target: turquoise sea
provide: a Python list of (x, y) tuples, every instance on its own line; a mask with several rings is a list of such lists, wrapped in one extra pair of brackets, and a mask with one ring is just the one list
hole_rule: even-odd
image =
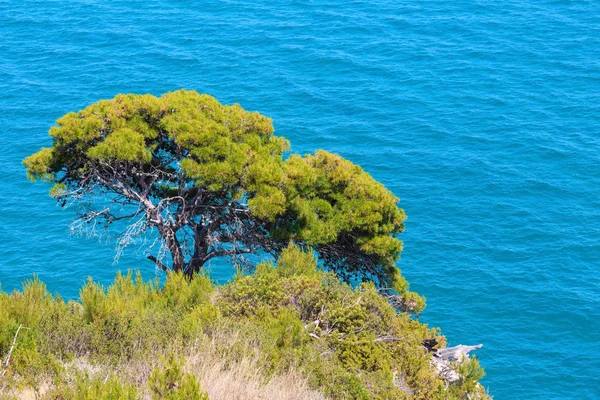
[[(599, 0), (428, 1), (424, 0), (320, 1), (106, 1), (0, 0), (0, 280), (3, 291), (10, 291), (36, 272), (56, 294), (72, 299), (88, 275), (107, 284), (118, 269), (139, 268), (148, 279), (157, 273), (142, 251), (129, 250), (117, 265), (113, 264), (114, 244), (68, 235), (74, 211), (57, 208), (47, 194), (48, 185), (28, 183), (20, 160), (50, 142), (46, 131), (62, 114), (123, 92), (159, 94), (180, 88), (194, 89), (273, 117), (277, 134), (290, 138), (294, 152), (306, 153), (321, 147), (340, 154), (359, 164), (399, 196), (408, 217), (400, 266), (415, 290), (428, 297), (428, 307), (419, 319), (442, 329), (451, 344), (485, 344), (477, 353), (488, 374), (482, 381), (496, 399), (600, 399), (600, 11)], [(214, 263), (212, 277), (226, 281), (232, 268)]]

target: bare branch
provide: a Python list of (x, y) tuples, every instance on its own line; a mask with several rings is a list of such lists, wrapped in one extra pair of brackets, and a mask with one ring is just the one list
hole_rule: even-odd
[(158, 259), (155, 257), (151, 255), (148, 255), (147, 258), (152, 261), (165, 272), (169, 272), (170, 269), (165, 265)]
[[(17, 338), (20, 331), (23, 326), (24, 325), (20, 324), (16, 332), (10, 349), (7, 355), (6, 359), (4, 363), (4, 367), (1, 376), (4, 377), (8, 369), (9, 364), (14, 348), (15, 347)], [(29, 328), (25, 328), (23, 329), (27, 329)]]
[(245, 248), (247, 249), (238, 249), (228, 250), (214, 251), (208, 254), (203, 258), (205, 262), (211, 259), (216, 257), (231, 256), (250, 253), (254, 250), (250, 249)]

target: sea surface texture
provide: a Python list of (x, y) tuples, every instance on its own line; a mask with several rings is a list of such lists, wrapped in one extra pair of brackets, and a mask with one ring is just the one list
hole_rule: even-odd
[[(132, 248), (114, 265), (114, 244), (68, 234), (75, 210), (58, 208), (48, 196), (49, 185), (27, 181), (21, 159), (51, 143), (47, 131), (61, 115), (123, 92), (160, 94), (184, 87), (208, 93), (225, 103), (236, 103), (274, 118), (276, 133), (290, 139), (294, 152), (307, 153), (322, 148), (339, 154), (360, 165), (399, 196), (408, 217), (400, 266), (415, 290), (427, 297), (429, 306), (419, 319), (442, 329), (451, 344), (484, 344), (477, 353), (488, 374), (482, 381), (496, 399), (599, 399), (600, 395), (600, 4), (599, 0), (568, 1), (528, 0), (500, 1), (230, 1), (208, 2), (176, 1), (0, 1), (0, 279), (3, 291), (11, 291), (36, 272), (52, 292), (71, 299), (88, 276), (108, 285), (118, 270), (139, 269), (147, 279), (158, 274), (143, 252)], [(233, 269), (222, 262), (211, 265), (212, 277), (226, 282)]]

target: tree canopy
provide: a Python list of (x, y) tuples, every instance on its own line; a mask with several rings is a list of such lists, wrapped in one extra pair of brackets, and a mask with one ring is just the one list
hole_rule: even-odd
[(211, 96), (193, 91), (180, 90), (160, 96), (127, 94), (93, 104), (82, 110), (63, 115), (50, 130), (52, 147), (42, 149), (24, 160), (28, 177), (54, 183), (50, 193), (63, 206), (76, 205), (77, 218), (73, 226), (101, 233), (112, 225), (124, 227), (117, 239), (118, 249), (136, 242), (138, 236), (156, 237), (157, 246), (148, 245), (148, 258), (165, 270), (181, 271), (190, 276), (199, 271), (206, 262), (216, 257), (264, 253), (277, 254), (291, 242), (314, 249), (327, 267), (346, 280), (358, 279), (375, 281), (383, 287), (390, 287), (407, 294), (407, 285), (396, 266), (403, 245), (397, 236), (404, 229), (405, 213), (397, 206), (398, 198), (358, 166), (339, 156), (322, 150), (310, 155), (287, 154), (289, 143), (284, 137), (275, 136), (271, 119), (256, 112), (248, 112), (238, 105), (223, 105)]

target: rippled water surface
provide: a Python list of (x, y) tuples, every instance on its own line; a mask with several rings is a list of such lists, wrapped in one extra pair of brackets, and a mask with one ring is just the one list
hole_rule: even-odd
[[(443, 329), (451, 344), (485, 344), (478, 354), (489, 375), (482, 381), (496, 399), (600, 399), (600, 280), (598, 272), (600, 253), (600, 1), (404, 1), (227, 1), (206, 3), (186, 1), (0, 1), (0, 280), (4, 291), (12, 290), (34, 272), (64, 297), (73, 297), (88, 274), (108, 284), (117, 269), (138, 268), (149, 278), (156, 272), (143, 253), (130, 252), (113, 266), (113, 245), (68, 235), (73, 211), (58, 209), (48, 197), (46, 185), (28, 183), (20, 160), (50, 142), (46, 131), (60, 115), (122, 92), (159, 94), (182, 87), (209, 93), (225, 103), (235, 102), (273, 117), (277, 133), (290, 139), (295, 152), (306, 153), (322, 147), (357, 162), (399, 196), (409, 217), (403, 238), (405, 246), (400, 266), (414, 288), (428, 298), (428, 307), (420, 319)], [(231, 274), (231, 269), (215, 264), (212, 275), (223, 280)]]

